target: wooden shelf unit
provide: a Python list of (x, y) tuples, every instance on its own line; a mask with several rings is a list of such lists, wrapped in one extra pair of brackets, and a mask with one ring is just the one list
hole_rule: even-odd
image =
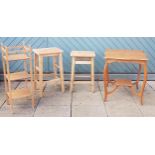
[[(22, 98), (31, 97), (32, 102), (32, 106), (33, 108), (35, 107), (34, 90), (34, 85), (32, 71), (32, 48), (27, 46), (19, 46), (11, 47), (1, 46), (2, 54), (3, 69), (5, 86), (5, 92), (8, 106), (9, 104), (11, 112), (13, 112), (13, 99), (18, 99)], [(23, 67), (24, 67), (23, 71), (10, 73), (10, 62), (12, 61), (23, 61)], [(12, 89), (11, 85), (13, 81), (17, 81), (15, 80), (24, 80), (24, 84), (25, 82), (24, 88), (22, 88)], [(32, 81), (31, 82), (31, 86), (28, 86), (28, 80)], [(29, 66), (30, 73), (28, 73), (28, 64)]]

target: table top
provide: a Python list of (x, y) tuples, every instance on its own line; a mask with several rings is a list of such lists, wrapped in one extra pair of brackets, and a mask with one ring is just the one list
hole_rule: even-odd
[(144, 60), (142, 61), (147, 61), (148, 59), (145, 53), (143, 52), (145, 51), (139, 50), (119, 50), (107, 49), (105, 53), (105, 59), (121, 60), (133, 61), (137, 61), (135, 60), (139, 61)]
[(72, 57), (95, 57), (95, 52), (91, 51), (72, 51), (71, 54)]
[(61, 49), (53, 47), (54, 48), (45, 48), (33, 49), (33, 50), (35, 54), (43, 56), (46, 55), (59, 54), (63, 52)]

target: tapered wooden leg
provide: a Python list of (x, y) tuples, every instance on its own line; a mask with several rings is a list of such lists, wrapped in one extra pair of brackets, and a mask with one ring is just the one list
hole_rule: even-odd
[(139, 66), (138, 73), (136, 83), (136, 87), (138, 90), (138, 86), (140, 78), (141, 71), (142, 65), (140, 63)]
[(144, 66), (144, 78), (143, 82), (142, 87), (139, 93), (141, 103), (143, 106), (143, 94), (147, 80), (147, 63), (145, 63)]
[(91, 58), (91, 88), (93, 93), (95, 91), (94, 86), (95, 86), (94, 75), (94, 58)]
[(103, 73), (104, 85), (104, 101), (107, 101), (108, 90), (107, 86), (108, 88), (108, 70), (107, 72), (108, 68), (108, 64), (106, 62), (104, 66), (104, 72), (103, 70), (104, 75)]
[(64, 84), (64, 76), (63, 65), (63, 61), (62, 54), (60, 54), (59, 57), (59, 62), (60, 72), (61, 86), (61, 91), (64, 92), (65, 91)]
[(75, 67), (75, 58), (73, 56), (72, 58), (71, 71), (71, 75), (70, 88), (70, 92), (74, 91), (73, 90), (74, 81)]
[(43, 95), (43, 57), (39, 56), (39, 83), (40, 97), (44, 96)]

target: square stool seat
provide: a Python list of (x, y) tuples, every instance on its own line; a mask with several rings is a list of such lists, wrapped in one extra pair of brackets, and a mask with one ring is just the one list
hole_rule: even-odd
[(71, 53), (71, 57), (80, 57), (84, 58), (87, 57), (85, 58), (91, 57), (95, 57), (95, 52), (91, 51), (72, 51)]
[(61, 49), (53, 47), (54, 48), (47, 48), (35, 49), (32, 51), (36, 52), (34, 53), (40, 56), (46, 56), (44, 57), (54, 55), (58, 55), (64, 52), (61, 50)]

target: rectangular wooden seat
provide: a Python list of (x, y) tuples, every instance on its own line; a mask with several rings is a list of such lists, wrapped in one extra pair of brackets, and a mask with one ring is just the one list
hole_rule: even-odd
[(110, 49), (106, 51), (105, 54), (105, 59), (109, 59), (124, 60), (130, 60), (128, 61), (135, 60), (148, 60), (148, 59), (145, 54), (144, 51), (138, 50), (110, 50)]
[(36, 54), (40, 56), (45, 56), (58, 55), (63, 52), (61, 49), (57, 48), (41, 48), (39, 49), (33, 49), (33, 50), (35, 53)]

